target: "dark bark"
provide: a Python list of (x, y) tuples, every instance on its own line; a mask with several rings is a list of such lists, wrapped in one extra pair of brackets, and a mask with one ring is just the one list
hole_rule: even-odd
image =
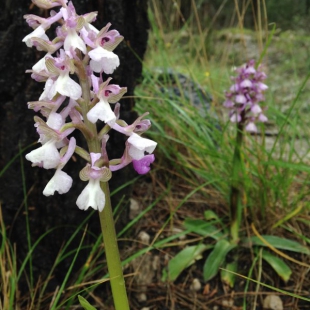
[[(53, 173), (36, 167), (32, 168), (30, 163), (24, 159), (24, 155), (31, 150), (39, 146), (35, 145), (30, 148), (12, 163), (0, 180), (0, 201), (7, 228), (13, 242), (17, 242), (17, 250), (20, 258), (24, 257), (28, 250), (27, 246), (24, 209), (23, 203), (24, 199), (21, 166), (21, 159), (24, 163), (25, 181), (25, 188), (28, 193), (27, 201), (30, 208), (29, 215), (32, 238), (32, 243), (50, 228), (58, 226), (63, 226), (46, 236), (34, 253), (35, 268), (37, 272), (43, 274), (48, 271), (61, 246), (69, 237), (89, 212), (81, 211), (76, 207), (75, 201), (86, 184), (78, 179), (78, 173), (85, 163), (77, 157), (75, 162), (69, 163), (65, 169), (73, 178), (74, 184), (68, 194), (49, 197), (43, 196), (42, 191)], [(42, 91), (44, 84), (34, 82), (29, 74), (25, 74), (25, 70), (31, 68), (44, 54), (26, 47), (22, 40), (31, 30), (22, 17), (26, 14), (32, 14), (43, 15), (48, 13), (32, 6), (30, 0), (8, 0), (0, 5), (1, 12), (0, 21), (0, 167), (0, 172), (10, 160), (24, 147), (38, 140), (33, 121), (33, 111), (27, 109), (27, 101), (36, 101)], [(127, 96), (133, 96), (137, 80), (141, 75), (142, 67), (141, 60), (146, 49), (148, 23), (147, 16), (147, 1), (143, 0), (81, 0), (73, 1), (78, 14), (94, 11), (99, 11), (98, 17), (94, 25), (100, 29), (108, 23), (112, 23), (111, 29), (116, 29), (126, 38), (114, 51), (119, 55), (121, 64), (113, 76), (113, 83), (128, 87)], [(125, 138), (113, 134), (109, 141), (109, 154), (111, 158), (120, 157), (123, 152)], [(129, 123), (136, 119), (136, 113), (132, 111), (135, 101), (131, 98), (121, 100), (121, 117)], [(129, 168), (114, 174), (110, 183), (112, 190), (125, 183), (134, 176), (133, 169)], [(98, 234), (100, 229), (98, 216), (96, 212), (90, 221), (89, 229)], [(130, 195), (130, 187), (118, 194), (118, 198), (124, 195)], [(62, 268), (67, 268), (70, 261), (63, 263)], [(62, 270), (58, 270), (59, 275), (66, 273)], [(127, 219), (123, 215), (121, 224)], [(79, 240), (80, 235), (75, 242), (75, 247)], [(119, 199), (113, 199), (114, 205)], [(83, 263), (83, 254), (80, 262)]]

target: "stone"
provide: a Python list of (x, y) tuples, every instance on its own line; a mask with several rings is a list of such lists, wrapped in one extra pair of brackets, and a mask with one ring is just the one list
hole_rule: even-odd
[(263, 307), (264, 309), (273, 310), (283, 310), (283, 303), (280, 297), (276, 295), (267, 295), (263, 301)]

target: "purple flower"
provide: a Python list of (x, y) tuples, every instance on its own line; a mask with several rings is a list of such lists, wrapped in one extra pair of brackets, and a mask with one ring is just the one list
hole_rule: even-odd
[(234, 82), (229, 91), (225, 93), (226, 99), (223, 105), (230, 110), (229, 116), (231, 121), (245, 124), (245, 128), (247, 131), (256, 132), (257, 130), (255, 122), (266, 122), (267, 118), (263, 113), (262, 109), (259, 105), (260, 102), (265, 100), (263, 92), (269, 87), (262, 82), (266, 79), (266, 74), (259, 69), (255, 69), (255, 60), (251, 60), (243, 66), (236, 69), (238, 76), (231, 78)]
[(139, 174), (143, 174), (147, 173), (150, 169), (150, 164), (154, 162), (155, 157), (152, 153), (156, 147), (157, 143), (149, 139), (143, 138), (136, 133), (132, 133), (129, 138), (128, 138), (123, 156), (119, 159), (115, 159), (110, 161), (110, 167), (109, 165), (111, 171), (116, 171), (121, 169), (126, 166), (132, 162), (134, 168)]
[(140, 135), (150, 128), (151, 124), (150, 120), (142, 118), (149, 114), (145, 113), (136, 119), (131, 125), (127, 125), (126, 123), (121, 126), (116, 122), (112, 125), (109, 124), (113, 129), (129, 137), (127, 140), (125, 150), (123, 156), (119, 159), (115, 159), (110, 161), (110, 170), (115, 171), (119, 170), (126, 166), (132, 162), (134, 168), (139, 174), (143, 174), (147, 173), (150, 169), (150, 164), (155, 161), (155, 156), (151, 153), (155, 150), (157, 143), (152, 140), (141, 137)]
[(133, 167), (139, 175), (140, 174), (145, 174), (149, 172), (150, 170), (150, 164), (154, 162), (155, 161), (155, 157), (154, 154), (150, 154), (145, 156), (141, 159), (139, 160), (134, 160), (132, 161), (133, 165)]

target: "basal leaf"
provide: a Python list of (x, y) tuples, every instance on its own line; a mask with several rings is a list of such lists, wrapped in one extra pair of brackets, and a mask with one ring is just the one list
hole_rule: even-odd
[(237, 271), (237, 260), (232, 261), (234, 262), (228, 263), (226, 264), (225, 269), (221, 270), (221, 278), (222, 282), (228, 285), (232, 288), (234, 287), (235, 280), (236, 276), (235, 274)]
[(208, 221), (212, 220), (216, 219), (214, 220), (220, 221), (220, 219), (217, 214), (213, 211), (212, 210), (208, 210), (204, 212), (204, 218)]
[(201, 235), (205, 237), (210, 237), (216, 240), (223, 238), (223, 234), (220, 230), (220, 229), (208, 222), (203, 220), (187, 218), (184, 223), (185, 228), (197, 234)]
[(165, 278), (165, 274), (163, 274), (163, 280), (166, 280), (166, 278), (170, 281), (174, 281), (180, 274), (183, 270), (191, 265), (197, 260), (202, 258), (201, 253), (207, 249), (209, 249), (213, 246), (208, 246), (203, 244), (199, 244), (194, 246), (189, 246), (180, 251), (177, 255), (170, 260), (168, 264), (168, 271)]
[[(296, 241), (276, 236), (266, 235), (262, 235), (261, 237), (274, 247), (278, 249), (290, 251), (310, 255), (310, 250)], [(246, 238), (242, 239), (242, 245), (248, 247), (252, 245), (265, 246), (269, 246), (266, 244), (256, 236), (252, 236), (254, 237)]]
[(264, 250), (262, 253), (262, 257), (275, 271), (283, 280), (285, 282), (287, 282), (289, 280), (292, 273), (292, 271), (288, 265), (280, 258), (274, 255), (268, 251)]
[(81, 305), (85, 310), (96, 310), (96, 308), (89, 304), (89, 303), (86, 299), (79, 295), (78, 294), (78, 298)]
[(232, 244), (228, 241), (225, 239), (221, 239), (223, 240), (218, 241), (206, 261), (203, 268), (203, 272), (204, 280), (207, 281), (211, 279), (217, 274), (219, 269), (224, 262), (227, 254), (231, 250), (236, 247), (236, 244)]

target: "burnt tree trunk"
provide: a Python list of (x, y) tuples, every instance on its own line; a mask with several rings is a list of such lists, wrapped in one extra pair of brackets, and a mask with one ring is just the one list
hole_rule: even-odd
[[(26, 231), (25, 204), (23, 191), (27, 191), (27, 201), (29, 212), (30, 228), (33, 244), (40, 236), (53, 227), (63, 227), (48, 234), (38, 246), (34, 252), (35, 271), (37, 276), (47, 274), (62, 244), (68, 240), (77, 227), (86, 217), (90, 211), (80, 211), (76, 205), (76, 199), (87, 184), (79, 180), (78, 173), (85, 163), (77, 157), (75, 163), (69, 162), (65, 169), (74, 181), (73, 187), (67, 194), (48, 197), (43, 196), (42, 191), (54, 172), (31, 167), (31, 163), (25, 160), (24, 155), (39, 145), (32, 145), (11, 163), (0, 179), (0, 202), (8, 234), (17, 245), (18, 257), (22, 260), (28, 251)], [(29, 48), (21, 41), (31, 30), (23, 19), (23, 15), (28, 14), (44, 15), (48, 12), (34, 7), (29, 0), (7, 0), (0, 3), (0, 110), (0, 171), (25, 147), (30, 145), (38, 140), (33, 121), (34, 112), (27, 109), (27, 102), (37, 100), (42, 92), (44, 84), (35, 82), (31, 79), (30, 74), (26, 74), (25, 70), (30, 68), (45, 54)], [(129, 88), (126, 96), (132, 96), (138, 79), (141, 75), (142, 67), (141, 60), (146, 50), (148, 22), (147, 17), (147, 0), (75, 0), (74, 4), (79, 15), (92, 11), (98, 11), (98, 17), (94, 24), (99, 30), (109, 22), (113, 23), (111, 29), (117, 29), (125, 38), (115, 51), (119, 56), (121, 64), (113, 76), (113, 83)], [(135, 176), (131, 167), (113, 174), (110, 184), (112, 190), (125, 183)], [(137, 117), (133, 111), (134, 103), (133, 97), (121, 100), (121, 118), (130, 123)], [(110, 145), (109, 154), (111, 158), (121, 157), (124, 149), (124, 138), (113, 134), (109, 141)], [(96, 212), (89, 221), (89, 230), (96, 233), (100, 233), (98, 214)], [(70, 258), (58, 271), (59, 279), (55, 278), (55, 285), (58, 285), (70, 263)], [(131, 189), (127, 187), (118, 194), (118, 199), (112, 198), (115, 205), (124, 195), (129, 196)], [(126, 219), (126, 207), (122, 207), (124, 211), (119, 224), (123, 224)], [(76, 248), (82, 234), (71, 247)], [(24, 171), (25, 180), (23, 189), (22, 171)], [(91, 244), (94, 240), (88, 235), (87, 240)], [(83, 264), (83, 252), (80, 260)], [(125, 197), (124, 202), (129, 201)]]

